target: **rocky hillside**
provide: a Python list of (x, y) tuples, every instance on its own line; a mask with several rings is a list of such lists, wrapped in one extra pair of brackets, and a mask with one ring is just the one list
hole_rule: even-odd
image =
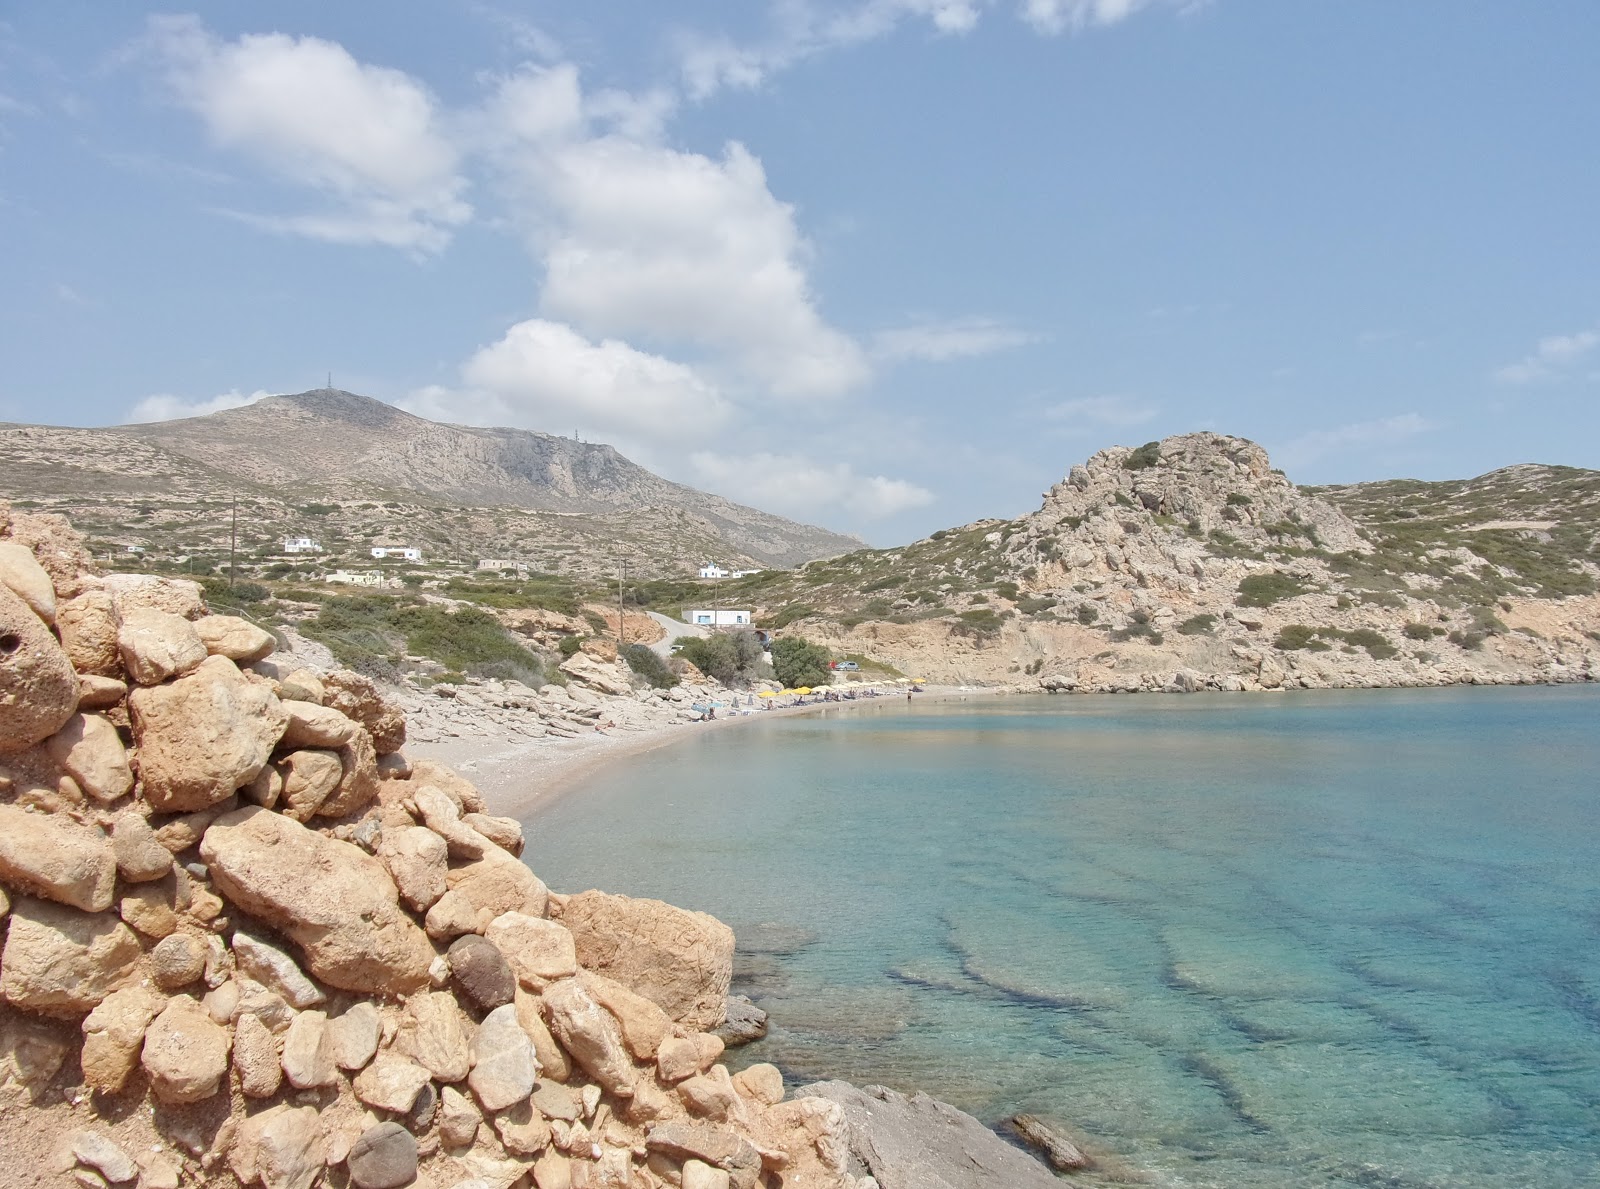
[(239, 533), (246, 558), (271, 555), (287, 535), (312, 535), (331, 548), (328, 560), (361, 561), (372, 543), (420, 544), (429, 558), (509, 557), (551, 573), (612, 572), (619, 554), (650, 576), (681, 575), (709, 557), (736, 566), (787, 566), (860, 546), (859, 540), (777, 517), (659, 478), (606, 446), (513, 429), (485, 429), (437, 424), (368, 398), (331, 389), (266, 398), (246, 407), (183, 420), (101, 429), (0, 425), (0, 498), (65, 515), (94, 540), (97, 551), (142, 547), (149, 555), (218, 557), (228, 550), (234, 496), (239, 500)]
[(967, 525), (896, 550), (865, 550), (810, 564), (795, 574), (748, 578), (728, 595), (758, 604), (768, 622), (790, 626), (834, 648), (945, 681), (1043, 683), (1054, 689), (1217, 689), (1589, 680), (1600, 670), (1600, 473), (1522, 466), (1457, 484), (1392, 483), (1302, 490), (1273, 468), (1264, 449), (1244, 440), (1204, 432), (1102, 451), (1071, 470), (1027, 517)]
[(732, 1073), (721, 1062), (734, 935), (711, 916), (603, 892), (554, 895), (522, 861), (519, 823), (490, 815), (474, 787), (442, 765), (404, 757), (405, 717), (365, 678), (275, 663), (273, 637), (243, 620), (207, 614), (190, 583), (96, 576), (77, 540), (54, 519), (0, 513), (0, 1099), (0, 1184), (305, 1189), (321, 1183), (380, 1189), (410, 1185), (549, 1189), (859, 1189), (843, 1109), (822, 1097), (786, 1097), (781, 1073), (767, 1064)]

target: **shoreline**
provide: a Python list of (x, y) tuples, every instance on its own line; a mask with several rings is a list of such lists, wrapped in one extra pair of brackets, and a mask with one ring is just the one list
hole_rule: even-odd
[[(461, 736), (408, 745), (403, 750), (409, 758), (436, 760), (454, 769), (477, 786), (492, 814), (528, 821), (552, 806), (608, 764), (701, 736), (706, 732), (729, 729), (749, 722), (867, 706), (893, 705), (900, 700), (897, 695), (846, 702), (822, 702), (787, 706), (746, 716), (730, 716), (703, 723), (668, 723), (645, 730), (590, 734), (569, 738), (531, 740), (513, 743), (499, 736)], [(915, 696), (915, 704), (983, 698), (1021, 692), (1009, 687), (973, 688), (933, 685)]]

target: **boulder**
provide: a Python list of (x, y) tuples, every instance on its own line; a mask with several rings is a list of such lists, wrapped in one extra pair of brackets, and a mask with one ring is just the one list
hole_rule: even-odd
[(369, 733), (378, 755), (384, 755), (399, 750), (405, 744), (406, 728), (404, 714), (398, 706), (383, 696), (371, 680), (348, 670), (337, 670), (322, 676), (325, 694), (323, 703), (334, 708), (364, 726)]
[(59, 732), (76, 711), (79, 691), (78, 680), (64, 651), (46, 625), (9, 587), (0, 586), (0, 755), (22, 752)]
[(471, 1144), (475, 1138), (482, 1121), (481, 1113), (470, 1097), (464, 1095), (453, 1087), (447, 1086), (442, 1090), (439, 1128), (441, 1141), (448, 1148), (463, 1148)]
[(91, 675), (120, 680), (124, 675), (118, 641), (118, 625), (110, 594), (102, 590), (87, 590), (59, 605), (56, 623), (63, 648), (73, 667), (80, 675)]
[(405, 1015), (401, 1019), (394, 1046), (395, 1053), (412, 1058), (441, 1082), (456, 1083), (465, 1080), (471, 1068), (471, 1056), (467, 1037), (468, 1025), (453, 995), (446, 992), (430, 992), (413, 996), (407, 1003)]
[(605, 1090), (618, 1098), (631, 1098), (634, 1093), (634, 1067), (623, 1042), (619, 1027), (614, 1018), (596, 1003), (574, 978), (555, 982), (543, 992), (543, 1002), (549, 1014), (550, 1029), (574, 1062), (583, 1069)]
[(561, 923), (519, 912), (506, 912), (493, 919), (485, 930), (485, 938), (505, 954), (519, 982), (535, 991), (552, 980), (569, 977), (577, 973), (576, 949), (572, 934)]
[(604, 662), (579, 651), (559, 665), (562, 671), (583, 684), (602, 693), (617, 696), (630, 695), (633, 691), (631, 681), (617, 664)]
[(228, 1031), (214, 1022), (207, 1011), (194, 999), (180, 995), (172, 999), (150, 1025), (145, 1035), (140, 1061), (151, 1082), (151, 1090), (161, 1102), (180, 1105), (201, 1101), (214, 1095), (221, 1089), (229, 1067), (230, 1037)]
[(117, 615), (122, 618), (139, 609), (159, 610), (192, 621), (207, 613), (199, 582), (187, 579), (165, 578), (151, 575), (124, 573), (105, 574), (101, 581), (103, 588), (110, 593)]
[(61, 729), (45, 741), (45, 751), (91, 798), (104, 803), (112, 802), (132, 792), (134, 780), (127, 754), (116, 729), (109, 720), (101, 716), (78, 713), (73, 715)]
[[(761, 1173), (761, 1154), (750, 1140), (728, 1126), (677, 1118), (652, 1127), (644, 1140), (648, 1151), (661, 1153), (677, 1161), (696, 1160), (727, 1171), (734, 1184), (754, 1187)], [(920, 1182), (908, 1183), (922, 1189)]]
[(741, 1101), (726, 1067), (717, 1065), (706, 1073), (693, 1076), (678, 1085), (677, 1090), (680, 1099), (691, 1114), (717, 1122), (738, 1121), (742, 1119)]
[(426, 985), (434, 951), (426, 936), (399, 907), (396, 887), (381, 863), (358, 847), (317, 833), (284, 816), (253, 806), (222, 815), (208, 828), (199, 848), (214, 883), (231, 904), (262, 920), (299, 945), (312, 976), (344, 991), (402, 995)]
[(142, 686), (152, 686), (195, 669), (207, 658), (207, 650), (193, 624), (181, 616), (149, 608), (131, 608), (119, 616), (118, 644), (123, 666), (133, 681)]
[(288, 719), (281, 743), (285, 749), (304, 748), (337, 748), (350, 741), (359, 725), (335, 709), (310, 702), (292, 700), (284, 704)]
[(518, 981), (497, 945), (481, 936), (468, 934), (458, 938), (450, 947), (447, 955), (453, 977), (467, 999), (480, 1010), (490, 1011), (513, 1002)]
[(487, 924), (508, 911), (536, 917), (545, 917), (549, 900), (548, 888), (525, 864), (493, 848), (484, 859), (452, 869), (447, 874), (447, 889), (465, 899), (474, 909), (488, 912)]
[(27, 897), (13, 905), (0, 968), (0, 995), (17, 1008), (43, 1014), (81, 1014), (90, 1011), (130, 975), (141, 953), (135, 934), (112, 913), (91, 914)]
[(325, 688), (320, 678), (309, 669), (300, 668), (281, 675), (278, 679), (278, 692), (281, 699), (311, 702), (321, 705), (325, 700)]
[(521, 824), (514, 818), (493, 816), (483, 813), (469, 812), (464, 813), (461, 820), (467, 826), (513, 856), (521, 856), (525, 843)]
[(246, 664), (263, 659), (273, 651), (277, 641), (272, 634), (243, 618), (221, 615), (207, 615), (194, 621), (194, 628), (209, 654), (224, 656), (240, 664)]
[(159, 940), (171, 934), (177, 926), (177, 916), (174, 907), (174, 881), (167, 880), (160, 883), (145, 884), (131, 889), (118, 902), (118, 913), (121, 919), (143, 936)]
[(5, 586), (24, 603), (47, 625), (55, 625), (57, 612), (57, 597), (50, 578), (29, 548), (14, 541), (0, 540), (0, 586)]
[(700, 1032), (722, 1024), (731, 977), (734, 940), (733, 931), (710, 915), (683, 909), (654, 900), (588, 891), (566, 898), (559, 917), (574, 937), (579, 965), (613, 979), (659, 1005), (675, 1021)]
[(125, 697), (128, 691), (127, 683), (115, 678), (79, 672), (79, 700), (78, 707), (80, 711), (98, 711), (113, 707)]
[(150, 952), (151, 974), (157, 985), (166, 990), (173, 990), (193, 984), (204, 974), (207, 956), (206, 946), (187, 933), (173, 933), (160, 941)]
[(86, 1130), (75, 1133), (68, 1138), (72, 1153), (78, 1163), (96, 1170), (109, 1184), (123, 1184), (133, 1181), (139, 1174), (139, 1166), (119, 1146), (100, 1133)]
[(426, 783), (415, 788), (412, 799), (422, 817), (425, 826), (445, 840), (450, 858), (455, 859), (482, 859), (494, 844), (462, 822), (460, 807), (438, 788)]
[(724, 1051), (724, 1044), (715, 1034), (699, 1033), (684, 1037), (670, 1037), (661, 1042), (656, 1055), (658, 1073), (663, 1082), (676, 1083), (700, 1073), (709, 1068)]
[(359, 1189), (396, 1189), (413, 1183), (417, 1176), (418, 1146), (414, 1137), (400, 1123), (384, 1122), (367, 1129), (351, 1147), (346, 1163), (351, 1183)]
[(284, 1034), (281, 1061), (285, 1077), (297, 1089), (308, 1089), (334, 1085), (340, 1080), (326, 1014), (320, 1011), (306, 1010), (296, 1016)]
[(234, 1034), (232, 1062), (242, 1092), (248, 1097), (260, 1099), (276, 1095), (283, 1081), (282, 1059), (274, 1035), (255, 1014), (245, 1013), (238, 1016)]
[(370, 1001), (361, 1001), (354, 1004), (341, 1015), (330, 1020), (328, 1025), (333, 1046), (335, 1064), (342, 1070), (353, 1071), (365, 1068), (375, 1056), (382, 1032), (382, 1020), (375, 1006)]
[(542, 1002), (538, 997), (519, 989), (514, 1002), (520, 1024), (534, 1045), (544, 1078), (558, 1083), (567, 1081), (571, 1074), (571, 1063), (566, 1053), (554, 1039), (542, 1014)]
[(352, 814), (368, 805), (376, 798), (379, 781), (376, 764), (376, 755), (370, 735), (359, 726), (345, 745), (337, 750), (343, 770), (339, 784), (318, 811), (319, 816), (331, 818), (343, 817)]
[(768, 1029), (768, 1015), (745, 995), (729, 995), (726, 1005), (726, 1019), (715, 1029), (715, 1033), (729, 1049), (751, 1043), (765, 1036)]
[(407, 1114), (412, 1109), (422, 1088), (430, 1083), (430, 1071), (411, 1059), (391, 1052), (383, 1052), (356, 1076), (352, 1084), (354, 1092), (359, 1101), (372, 1108), (398, 1114)]
[(514, 1006), (507, 1004), (490, 1011), (480, 1025), (470, 1047), (472, 1068), (467, 1082), (486, 1112), (498, 1112), (527, 1099), (532, 1092), (540, 1071), (533, 1044), (518, 1023)]
[(0, 880), (13, 889), (27, 892), (95, 914), (112, 907), (116, 880), (116, 862), (112, 844), (97, 827), (84, 825), (63, 814), (34, 813), (15, 804), (0, 804)]
[(139, 758), (144, 796), (158, 812), (199, 811), (226, 799), (262, 771), (280, 737), (287, 718), (281, 704), (268, 688), (248, 682), (229, 659), (209, 656), (192, 673), (166, 685), (134, 690), (129, 697), (129, 707)]
[(740, 1094), (764, 1105), (775, 1105), (783, 1100), (785, 1091), (782, 1073), (777, 1067), (769, 1063), (760, 1063), (746, 1068), (733, 1076), (732, 1083)]
[(84, 1038), (80, 1061), (85, 1083), (93, 1090), (110, 1094), (118, 1093), (139, 1060), (146, 1029), (165, 1006), (166, 998), (142, 986), (130, 986), (107, 995), (84, 1019), (81, 1026)]
[(283, 807), (279, 810), (298, 822), (306, 822), (316, 815), (343, 778), (343, 765), (337, 752), (326, 750), (300, 750), (291, 753), (273, 767), (281, 774)]
[(455, 803), (462, 814), (486, 812), (486, 806), (479, 791), (467, 780), (442, 763), (427, 758), (413, 761), (408, 779), (416, 785), (430, 784), (444, 792)]
[[(525, 1099), (491, 1117), (494, 1129), (503, 1147), (513, 1155), (526, 1158), (535, 1156), (550, 1145), (552, 1137), (551, 1124)], [(614, 1172), (610, 1175), (600, 1174), (599, 1183), (625, 1184)], [(625, 1178), (626, 1168), (620, 1171)]]
[(855, 1176), (873, 1175), (882, 1186), (914, 1185), (928, 1189), (1059, 1189), (1060, 1181), (1041, 1164), (1008, 1143), (971, 1116), (920, 1092), (909, 1097), (880, 1086), (859, 1088), (841, 1081), (810, 1084), (795, 1091), (796, 1097), (820, 1097), (843, 1107), (842, 1138), (848, 1151), (848, 1171)]
[(578, 977), (582, 985), (592, 998), (610, 1013), (618, 1022), (624, 1042), (633, 1057), (642, 1061), (653, 1061), (661, 1044), (673, 1032), (673, 1022), (657, 1004), (635, 993), (616, 981), (584, 970)]
[(447, 847), (443, 839), (426, 827), (415, 826), (391, 831), (385, 829), (376, 855), (385, 865), (397, 885), (401, 897), (414, 911), (425, 912), (445, 894), (448, 865)]
[(163, 878), (173, 868), (173, 855), (159, 840), (146, 818), (139, 813), (130, 811), (119, 817), (112, 826), (111, 843), (118, 875), (130, 883), (147, 883)]
[(242, 929), (236, 929), (231, 943), (237, 968), (251, 979), (273, 991), (298, 1011), (323, 1003), (327, 996), (302, 971), (291, 956), (268, 942)]
[(326, 1146), (317, 1109), (310, 1106), (294, 1108), (281, 1104), (243, 1121), (228, 1152), (229, 1163), (241, 1185), (252, 1185), (259, 1181), (263, 1189), (312, 1189), (324, 1169)]

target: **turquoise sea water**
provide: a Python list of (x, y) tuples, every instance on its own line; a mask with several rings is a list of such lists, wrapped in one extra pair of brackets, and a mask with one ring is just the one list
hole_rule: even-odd
[(793, 1081), (827, 1075), (930, 1091), (992, 1122), (1022, 1109), (1070, 1126), (1110, 1161), (1169, 1186), (1565, 1187), (1600, 1185), (1600, 689), (1573, 688), (1169, 697), (1011, 698), (907, 707), (901, 702), (721, 730), (613, 767), (530, 822), (529, 863), (557, 890), (602, 887), (711, 911), (741, 932), (740, 981), (774, 1017), (770, 1037), (737, 1056), (778, 1063)]

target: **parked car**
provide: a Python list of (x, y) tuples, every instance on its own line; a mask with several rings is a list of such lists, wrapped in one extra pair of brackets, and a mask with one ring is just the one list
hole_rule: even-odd
[(860, 667), (858, 663), (853, 661), (832, 661), (829, 666), (836, 671), (859, 671)]

